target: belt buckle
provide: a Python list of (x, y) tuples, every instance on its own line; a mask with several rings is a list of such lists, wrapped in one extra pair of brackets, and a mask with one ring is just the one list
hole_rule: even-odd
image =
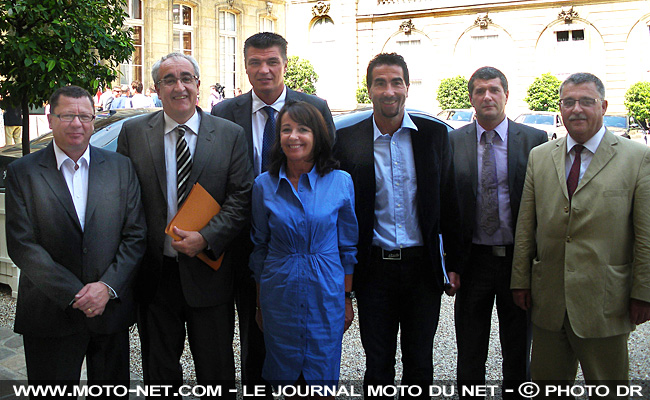
[(402, 259), (401, 254), (401, 249), (391, 250), (386, 250), (382, 249), (382, 258), (383, 260), (394, 261), (398, 261)]
[(505, 257), (506, 255), (506, 246), (492, 246), (492, 255), (498, 257)]

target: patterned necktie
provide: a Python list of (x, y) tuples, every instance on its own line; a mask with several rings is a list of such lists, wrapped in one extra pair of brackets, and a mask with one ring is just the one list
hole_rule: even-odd
[(262, 158), (261, 171), (262, 173), (266, 171), (270, 162), (271, 155), (270, 154), (271, 148), (274, 143), (275, 139), (275, 119), (274, 110), (271, 106), (266, 106), (262, 108), (266, 113), (268, 117), (265, 124), (264, 129), (262, 144)]
[(575, 154), (573, 163), (570, 170), (567, 180), (567, 185), (569, 200), (571, 201), (573, 195), (577, 187), (579, 182), (579, 178), (581, 163), (581, 151), (585, 148), (581, 145), (577, 144), (573, 148)]
[(482, 160), (481, 189), (481, 208), (479, 225), (481, 229), (491, 236), (496, 232), (500, 225), (499, 214), (497, 184), (497, 180), (496, 159), (493, 147), (493, 141), (496, 131), (486, 131), (483, 135), (485, 141)]
[(177, 129), (178, 136), (176, 148), (177, 174), (177, 205), (180, 206), (187, 196), (188, 192), (187, 187), (187, 183), (192, 167), (192, 161), (190, 151), (187, 143), (184, 137), (185, 133), (188, 128), (184, 125), (178, 125), (176, 129)]

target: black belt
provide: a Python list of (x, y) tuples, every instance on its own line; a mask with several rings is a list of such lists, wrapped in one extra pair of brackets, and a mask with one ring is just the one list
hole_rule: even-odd
[(426, 248), (423, 246), (404, 248), (393, 250), (385, 250), (377, 246), (372, 246), (371, 255), (373, 259), (385, 261), (406, 261), (416, 259), (422, 259), (426, 254)]
[(513, 252), (514, 245), (510, 244), (511, 245), (488, 245), (472, 244), (472, 252), (475, 254), (488, 254), (497, 257), (505, 257)]

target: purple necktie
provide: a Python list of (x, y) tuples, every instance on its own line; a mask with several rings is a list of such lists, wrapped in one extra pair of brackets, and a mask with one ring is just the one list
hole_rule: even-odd
[(482, 160), (482, 170), (480, 182), (481, 186), (481, 210), (479, 218), (479, 226), (490, 236), (494, 234), (500, 226), (497, 181), (496, 157), (493, 146), (493, 141), (496, 131), (485, 131), (483, 135), (485, 141)]
[(567, 180), (567, 185), (569, 200), (571, 201), (573, 195), (578, 185), (579, 181), (580, 170), (581, 164), (581, 152), (584, 148), (582, 145), (576, 144), (573, 148), (575, 155), (574, 160), (569, 173)]

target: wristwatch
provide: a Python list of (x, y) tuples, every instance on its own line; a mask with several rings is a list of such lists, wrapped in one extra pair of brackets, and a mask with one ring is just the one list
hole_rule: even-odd
[(348, 299), (355, 299), (356, 297), (356, 293), (353, 291), (351, 291), (347, 292), (346, 290), (345, 294), (345, 298)]

